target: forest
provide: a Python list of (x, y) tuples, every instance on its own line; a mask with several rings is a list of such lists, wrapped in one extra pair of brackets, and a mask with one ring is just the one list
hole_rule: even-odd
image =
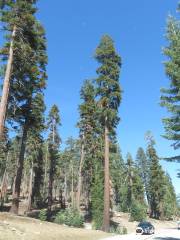
[[(78, 138), (71, 137), (71, 133), (62, 148), (61, 130), (64, 126), (60, 124), (62, 117), (57, 102), (52, 105), (47, 114), (44, 94), (48, 80), (47, 67), (48, 61), (46, 31), (43, 26), (37, 19), (37, 0), (0, 0), (0, 19), (5, 43), (0, 48), (0, 75), (2, 86), (0, 95), (0, 211), (8, 211), (16, 215), (21, 214), (38, 218), (42, 220), (78, 227), (82, 227), (85, 222), (91, 222), (94, 229), (110, 232), (116, 231), (125, 232), (126, 229), (116, 229), (111, 220), (113, 212), (120, 212), (129, 213), (129, 221), (141, 221), (148, 217), (163, 220), (170, 220), (180, 216), (180, 200), (176, 194), (170, 175), (162, 169), (161, 161), (180, 162), (180, 156), (176, 155), (162, 159), (158, 155), (154, 136), (148, 129), (145, 134), (146, 150), (139, 146), (135, 160), (129, 152), (125, 159), (122, 155), (116, 130), (120, 120), (119, 109), (123, 100), (123, 92), (127, 90), (121, 88), (121, 71), (123, 67), (121, 55), (116, 48), (116, 44), (110, 35), (103, 35), (95, 49), (93, 61), (97, 62), (96, 78), (85, 80), (79, 94), (80, 104), (77, 106), (79, 117), (76, 127), (80, 133)], [(167, 60), (164, 64), (164, 69), (169, 81), (169, 88), (160, 89), (160, 103), (168, 112), (167, 117), (162, 120), (164, 127), (164, 136), (176, 150), (180, 148), (180, 25), (179, 19), (172, 16), (168, 18), (166, 32), (167, 46), (164, 46), (163, 53)], [(180, 11), (180, 5), (176, 9)]]

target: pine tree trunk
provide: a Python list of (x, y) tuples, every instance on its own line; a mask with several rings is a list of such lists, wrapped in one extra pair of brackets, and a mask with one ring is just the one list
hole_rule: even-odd
[(26, 172), (25, 172), (23, 177), (21, 178), (23, 179), (22, 182), (22, 197), (25, 198), (26, 194), (26, 187), (27, 181)]
[(0, 105), (0, 140), (3, 137), (4, 127), (5, 120), (7, 108), (8, 102), (9, 91), (10, 83), (11, 74), (12, 70), (13, 58), (14, 50), (13, 52), (14, 38), (16, 34), (16, 26), (14, 26), (12, 34), (12, 39), (10, 44), (9, 55), (6, 69), (5, 76), (4, 80), (2, 93)]
[(3, 177), (1, 186), (1, 190), (2, 198), (6, 198), (5, 197), (7, 193), (8, 184), (7, 177), (7, 173), (6, 168), (3, 175)]
[(72, 173), (71, 178), (71, 200), (72, 208), (74, 208), (74, 169), (72, 165), (72, 170), (71, 175)]
[(28, 196), (28, 200), (27, 211), (30, 211), (31, 210), (32, 200), (32, 193), (33, 179), (33, 163), (32, 166), (30, 174), (29, 187)]
[(27, 120), (25, 120), (25, 122), (23, 132), (23, 136), (22, 136), (20, 152), (18, 161), (17, 166), (17, 170), (14, 183), (13, 195), (12, 198), (12, 205), (10, 211), (11, 212), (15, 214), (18, 214), (19, 204), (20, 191), (21, 185), (22, 175), (24, 164), (24, 158), (26, 145), (27, 137), (28, 128), (27, 125)]
[(77, 195), (77, 197), (76, 202), (78, 211), (80, 208), (80, 200), (81, 196), (82, 180), (82, 170), (84, 159), (84, 154), (85, 156), (84, 149), (84, 143), (82, 143), (81, 150), (80, 166), (79, 167), (78, 180)]
[(51, 212), (52, 205), (53, 193), (53, 164), (54, 163), (50, 162), (49, 178), (48, 189), (48, 212)]
[(43, 164), (43, 153), (41, 149), (42, 148), (38, 149), (38, 156), (36, 162), (35, 160), (34, 175), (34, 182), (32, 192), (32, 202), (34, 207), (38, 208), (40, 203), (41, 203), (42, 198), (41, 195), (41, 188), (43, 180), (43, 168), (42, 170)]
[(57, 185), (55, 180), (54, 183), (53, 189), (54, 191), (53, 190), (54, 194), (54, 201), (58, 200), (57, 199)]
[(130, 209), (132, 207), (132, 203), (134, 198), (133, 193), (133, 171), (131, 168), (130, 173), (130, 177), (129, 181), (130, 179), (129, 185), (130, 183), (130, 196), (129, 194), (130, 200), (129, 198), (130, 206), (129, 205)]
[(47, 190), (47, 176), (48, 162), (48, 145), (47, 143), (45, 158), (45, 163), (44, 178), (44, 183), (43, 190), (44, 198), (46, 196), (47, 192), (46, 188)]
[(65, 204), (66, 206), (67, 198), (67, 177), (65, 172), (64, 185), (64, 196)]
[(103, 231), (108, 232), (109, 232), (110, 222), (110, 216), (109, 212), (110, 206), (110, 197), (109, 180), (109, 130), (107, 126), (105, 126), (105, 147), (104, 164), (104, 204), (103, 221), (103, 225), (102, 227)]

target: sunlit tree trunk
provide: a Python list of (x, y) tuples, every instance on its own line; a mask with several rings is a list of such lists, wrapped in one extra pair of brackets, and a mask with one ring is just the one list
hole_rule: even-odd
[(3, 86), (1, 99), (0, 106), (0, 140), (3, 137), (4, 127), (5, 120), (7, 108), (8, 102), (9, 91), (10, 83), (11, 74), (12, 70), (13, 58), (14, 50), (13, 52), (14, 38), (16, 34), (16, 26), (14, 26), (12, 34), (12, 39), (10, 45), (9, 51), (9, 55), (7, 64), (6, 68), (4, 81)]
[(43, 189), (44, 199), (47, 193), (47, 180), (48, 182), (47, 177), (48, 163), (48, 145), (47, 143), (46, 150), (45, 157), (45, 161), (44, 176), (44, 180)]
[(74, 168), (72, 164), (71, 178), (71, 202), (73, 208), (74, 206)]
[(28, 196), (28, 200), (27, 211), (30, 211), (31, 210), (32, 200), (32, 196), (33, 182), (33, 163), (32, 166), (30, 173), (29, 187)]
[(1, 192), (3, 200), (5, 197), (6, 197), (8, 185), (7, 173), (6, 168), (3, 175), (3, 177), (1, 187)]
[(84, 149), (84, 143), (82, 143), (81, 150), (81, 155), (79, 168), (78, 179), (77, 195), (76, 203), (77, 205), (77, 209), (80, 209), (80, 200), (81, 196), (82, 182), (82, 171), (84, 159), (84, 154), (85, 156)]
[(23, 134), (21, 141), (20, 155), (19, 156), (17, 164), (17, 169), (14, 184), (13, 194), (12, 199), (12, 205), (10, 211), (11, 212), (15, 214), (18, 214), (19, 204), (20, 191), (21, 185), (22, 175), (24, 164), (24, 157), (26, 145), (27, 137), (28, 128), (27, 125), (27, 120), (24, 121), (26, 121), (24, 125)]
[(107, 232), (109, 231), (110, 223), (110, 216), (109, 212), (110, 206), (110, 196), (109, 179), (109, 131), (107, 126), (105, 124), (105, 147), (104, 164), (104, 207), (103, 220), (103, 224), (102, 229)]
[(67, 177), (65, 172), (64, 185), (64, 197), (66, 203), (67, 200)]
[(50, 213), (52, 208), (53, 198), (53, 174), (54, 176), (53, 171), (53, 166), (52, 159), (51, 159), (49, 172), (49, 176), (48, 189), (48, 212)]

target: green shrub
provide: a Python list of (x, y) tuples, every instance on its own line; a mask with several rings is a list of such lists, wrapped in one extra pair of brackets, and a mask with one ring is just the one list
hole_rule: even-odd
[(55, 219), (54, 222), (58, 224), (65, 224), (66, 218), (65, 211), (61, 210), (62, 211), (58, 212), (56, 216), (55, 215)]
[(39, 218), (41, 221), (46, 221), (47, 219), (47, 210), (46, 209), (42, 209), (41, 211), (40, 209)]
[(70, 226), (78, 227), (82, 227), (83, 225), (84, 220), (82, 216), (81, 215), (78, 210), (74, 209), (70, 208), (72, 209), (68, 209), (63, 211), (58, 212), (55, 218), (54, 222), (58, 224), (64, 224)]
[(146, 219), (146, 208), (143, 204), (136, 202), (134, 202), (131, 207), (130, 214), (130, 221), (141, 221)]
[(127, 234), (128, 232), (126, 227), (123, 227), (122, 232), (123, 235)]

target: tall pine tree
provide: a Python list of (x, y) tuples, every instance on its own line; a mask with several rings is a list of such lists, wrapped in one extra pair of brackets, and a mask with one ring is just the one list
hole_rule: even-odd
[(95, 57), (100, 65), (96, 72), (98, 76), (96, 80), (97, 86), (97, 94), (99, 106), (101, 107), (101, 123), (104, 130), (104, 205), (103, 224), (102, 229), (105, 231), (109, 231), (110, 223), (110, 217), (109, 213), (110, 207), (110, 192), (109, 185), (110, 181), (109, 174), (109, 147), (110, 139), (115, 132), (115, 129), (119, 121), (118, 112), (118, 108), (120, 104), (121, 100), (121, 91), (119, 83), (119, 79), (121, 63), (121, 58), (117, 53), (113, 41), (109, 35), (103, 36), (99, 45), (96, 50)]
[[(176, 19), (172, 17), (169, 17), (168, 21), (167, 32), (166, 36), (169, 43), (169, 44), (164, 50), (165, 57), (166, 55), (168, 59), (165, 63), (165, 66), (166, 74), (170, 80), (170, 85), (168, 89), (162, 88), (164, 89), (161, 89), (162, 94), (161, 99), (161, 104), (162, 106), (167, 108), (167, 109), (170, 114), (169, 116), (163, 119), (163, 121), (165, 128), (165, 133), (164, 137), (168, 139), (169, 140), (174, 141), (173, 145), (174, 149), (179, 149), (180, 147), (180, 53), (180, 23), (179, 19)], [(176, 155), (178, 156), (172, 157), (171, 156), (170, 160), (180, 161), (180, 155)]]
[(149, 203), (148, 187), (149, 169), (149, 163), (145, 153), (143, 149), (143, 148), (140, 147), (137, 152), (136, 159), (136, 163), (138, 170), (139, 168), (140, 175), (144, 185), (144, 188), (146, 196), (147, 202)]
[(156, 151), (155, 146), (155, 142), (150, 132), (146, 135), (147, 143), (147, 154), (148, 160), (150, 164), (149, 174), (148, 191), (149, 195), (150, 215), (152, 217), (158, 219), (163, 218), (164, 213), (163, 212), (163, 201), (165, 193), (165, 175), (163, 170), (159, 163), (159, 158)]
[(48, 142), (49, 160), (49, 174), (48, 193), (48, 211), (51, 212), (51, 209), (53, 201), (53, 188), (54, 180), (56, 172), (57, 163), (59, 156), (59, 149), (61, 140), (58, 131), (58, 127), (61, 123), (60, 121), (59, 110), (57, 106), (55, 105), (53, 105), (49, 113), (48, 118), (48, 125), (49, 131)]
[[(13, 201), (11, 211), (17, 214), (19, 203), (20, 189), (22, 176), (27, 139), (29, 130), (34, 125), (33, 104), (34, 100), (39, 93), (45, 88), (46, 74), (46, 69), (45, 69), (47, 61), (46, 50), (46, 42), (44, 29), (36, 19), (35, 15), (37, 11), (36, 5), (36, 1), (25, 0), (27, 1), (20, 0), (16, 1), (6, 1), (7, 5), (3, 10), (2, 20), (5, 28), (11, 34), (15, 25), (16, 27), (16, 33), (13, 39), (13, 46), (14, 50), (13, 52), (12, 71), (10, 77), (10, 81), (8, 103), (8, 108), (7, 117), (11, 122), (15, 128), (21, 131), (21, 141), (17, 166), (17, 170), (14, 183)], [(1, 55), (6, 65), (8, 57), (10, 41), (9, 43), (9, 37), (7, 34), (7, 42), (1, 51)]]

